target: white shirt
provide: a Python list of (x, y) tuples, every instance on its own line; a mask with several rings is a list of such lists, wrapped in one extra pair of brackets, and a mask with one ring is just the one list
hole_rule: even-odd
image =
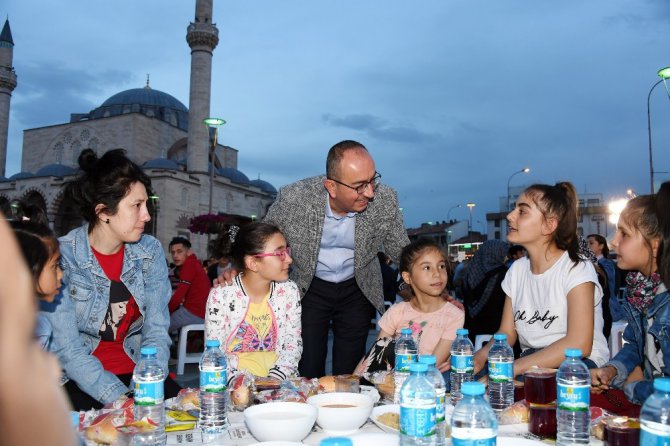
[(541, 274), (533, 274), (530, 269), (530, 261), (527, 256), (514, 262), (508, 271), (502, 283), (502, 289), (511, 300), (515, 326), (522, 350), (530, 348), (544, 348), (567, 335), (567, 295), (574, 288), (583, 283), (591, 282), (595, 284), (594, 297), (594, 325), (593, 346), (589, 358), (600, 367), (610, 358), (606, 339), (603, 334), (603, 322), (601, 302), (603, 294), (593, 265), (587, 261), (573, 262), (566, 251), (548, 270)]

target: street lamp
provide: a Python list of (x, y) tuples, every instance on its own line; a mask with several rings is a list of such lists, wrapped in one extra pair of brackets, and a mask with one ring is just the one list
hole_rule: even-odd
[(474, 203), (467, 203), (466, 206), (468, 207), (469, 211), (469, 220), (468, 235), (469, 233), (469, 236), (472, 231), (472, 209), (477, 205)]
[(214, 155), (218, 140), (218, 127), (225, 124), (227, 122), (220, 118), (207, 118), (202, 121), (207, 127), (209, 134), (209, 139), (210, 169), (209, 174), (210, 180), (209, 189), (209, 193), (208, 214), (212, 214), (213, 194), (214, 163)]
[(447, 216), (447, 222), (450, 222), (450, 214), (453, 209), (462, 207), (462, 205), (460, 204), (456, 204), (458, 205), (451, 206), (448, 211)]
[(508, 178), (507, 187), (507, 197), (506, 208), (508, 212), (510, 209), (510, 182), (513, 177), (518, 174), (522, 173), (526, 173), (530, 172), (530, 168), (526, 167), (524, 167), (524, 168), (520, 170), (515, 172)]
[(655, 87), (661, 83), (664, 83), (670, 100), (670, 92), (668, 88), (667, 84), (665, 84), (666, 79), (670, 78), (670, 66), (662, 69), (657, 72), (658, 76), (662, 78), (654, 84), (651, 88), (648, 95), (647, 102), (648, 133), (648, 142), (649, 162), (650, 182), (650, 186), (651, 194), (654, 194), (654, 174), (652, 150), (651, 118), (650, 109), (650, 101), (651, 95)]
[(161, 198), (157, 195), (153, 194), (148, 197), (151, 201), (152, 205), (152, 217), (153, 223), (152, 227), (153, 231), (153, 236), (157, 238), (157, 201)]

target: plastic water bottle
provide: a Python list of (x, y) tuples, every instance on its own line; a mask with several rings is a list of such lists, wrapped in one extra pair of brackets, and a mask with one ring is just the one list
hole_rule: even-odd
[(446, 431), (445, 406), (446, 384), (442, 375), (436, 367), (436, 359), (434, 355), (421, 355), (419, 358), (419, 363), (425, 364), (428, 366), (427, 375), (428, 380), (432, 383), (435, 391), (436, 397), (435, 401), (436, 405), (436, 437), (435, 446), (444, 446), (446, 443)]
[(451, 346), (451, 371), (450, 376), (451, 404), (455, 405), (462, 397), (460, 389), (462, 383), (473, 381), (474, 373), (474, 347), (468, 336), (468, 329), (458, 329), (456, 332), (457, 336)]
[(670, 378), (656, 378), (653, 385), (655, 392), (647, 398), (642, 407), (640, 414), (640, 445), (665, 445), (670, 444), (670, 420), (667, 415), (670, 413)]
[(226, 410), (226, 398), (227, 366), (224, 353), (220, 349), (220, 340), (206, 340), (206, 348), (199, 363), (200, 379), (199, 395), (200, 403), (200, 410), (199, 427), (207, 441), (214, 437), (226, 431), (228, 426)]
[(507, 334), (494, 334), (494, 344), (490, 350), (488, 356), (488, 399), (490, 404), (494, 411), (500, 412), (514, 403), (514, 391), (513, 372), (514, 356), (512, 348), (507, 344)]
[(148, 346), (141, 348), (141, 359), (136, 365), (133, 373), (134, 389), (134, 416), (137, 421), (146, 418), (157, 425), (156, 429), (147, 433), (133, 435), (132, 445), (148, 445), (155, 446), (166, 445), (164, 399), (164, 381), (167, 375), (165, 370), (158, 361), (156, 347)]
[(483, 396), (485, 392), (484, 384), (477, 382), (466, 382), (461, 385), (462, 398), (456, 405), (452, 416), (451, 427), (451, 441), (453, 446), (469, 446), (473, 445), (482, 446), (496, 445), (496, 441), (498, 425), (495, 413)]
[(403, 384), (410, 374), (409, 365), (417, 361), (418, 350), (415, 342), (412, 336), (412, 332), (410, 328), (402, 328), (400, 337), (396, 340), (395, 351), (394, 388), (394, 402), (397, 404), (400, 400), (400, 390)]
[(436, 410), (436, 395), (433, 383), (427, 377), (427, 364), (413, 362), (410, 366), (410, 375), (404, 383), (400, 392), (400, 446), (435, 446)]
[(332, 437), (324, 439), (319, 443), (319, 446), (353, 446), (353, 443), (351, 439), (343, 437)]
[(565, 349), (566, 358), (561, 365), (557, 373), (557, 445), (582, 444), (589, 444), (590, 402), (590, 374), (588, 369), (581, 359), (583, 354), (580, 349)]

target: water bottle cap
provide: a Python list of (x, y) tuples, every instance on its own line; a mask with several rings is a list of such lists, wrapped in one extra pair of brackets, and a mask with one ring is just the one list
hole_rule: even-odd
[(456, 331), (457, 336), (458, 335), (462, 335), (467, 336), (469, 332), (468, 329), (462, 328), (458, 329)]
[(332, 437), (324, 439), (320, 442), (320, 446), (352, 446), (353, 444), (351, 439), (342, 437)]
[(406, 327), (401, 329), (401, 335), (411, 335), (412, 333), (412, 332), (411, 328)]
[(430, 365), (435, 365), (436, 363), (436, 359), (434, 355), (420, 355), (419, 358), (419, 363)]
[(157, 348), (154, 346), (144, 346), (146, 347), (141, 347), (140, 353), (142, 354), (140, 355), (153, 355), (157, 354)]
[(428, 368), (428, 365), (424, 363), (419, 363), (414, 362), (409, 365), (410, 372), (426, 372)]
[(220, 341), (216, 339), (210, 339), (206, 341), (206, 347), (220, 347)]
[(670, 378), (656, 378), (654, 381), (653, 386), (655, 390), (663, 391), (666, 392), (670, 392)]
[(571, 358), (582, 358), (582, 351), (579, 349), (571, 348), (565, 350), (565, 356)]
[(485, 392), (485, 388), (483, 384), (479, 382), (466, 382), (461, 384), (461, 393), (465, 395), (476, 396), (483, 395)]
[(494, 334), (494, 340), (507, 341), (507, 335), (503, 333), (498, 333)]

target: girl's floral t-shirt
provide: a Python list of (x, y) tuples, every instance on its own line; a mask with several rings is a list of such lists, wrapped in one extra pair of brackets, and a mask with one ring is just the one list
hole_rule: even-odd
[(380, 328), (385, 332), (399, 335), (402, 328), (408, 327), (412, 329), (414, 339), (418, 346), (419, 354), (423, 355), (432, 354), (440, 339), (453, 341), (456, 337), (456, 330), (463, 327), (464, 321), (464, 312), (455, 306), (447, 302), (438, 310), (430, 313), (420, 312), (413, 308), (409, 302), (402, 302), (393, 305), (386, 311), (379, 322)]

